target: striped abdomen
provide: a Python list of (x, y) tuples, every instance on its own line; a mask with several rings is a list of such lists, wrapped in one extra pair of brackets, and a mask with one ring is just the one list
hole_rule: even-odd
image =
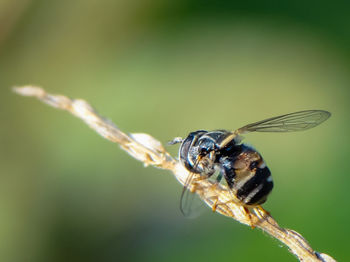
[(226, 152), (220, 157), (219, 161), (221, 164), (223, 174), (229, 186), (233, 191), (238, 199), (245, 205), (258, 205), (264, 203), (268, 195), (271, 191), (273, 187), (273, 183), (270, 171), (259, 153), (247, 145), (242, 144), (233, 147), (230, 151)]

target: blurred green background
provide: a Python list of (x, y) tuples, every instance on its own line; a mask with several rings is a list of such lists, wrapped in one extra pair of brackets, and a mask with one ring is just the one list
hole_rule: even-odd
[[(275, 188), (265, 206), (282, 226), (298, 231), (309, 241), (314, 249), (331, 255), (340, 261), (350, 261), (349, 244), (349, 163), (350, 63), (350, 6), (347, 1), (214, 1), (192, 0), (164, 1), (155, 0), (141, 1), (88, 1), (0, 0), (0, 114), (1, 118), (0, 139), (0, 261), (223, 261), (297, 261), (280, 243), (267, 235), (209, 211), (195, 220), (184, 219), (178, 207), (182, 187), (169, 172), (145, 167), (110, 142), (102, 139), (80, 121), (67, 113), (53, 109), (35, 100), (14, 95), (9, 88), (15, 85), (36, 84), (51, 92), (85, 99), (94, 105), (100, 113), (111, 119), (125, 132), (148, 132), (163, 142), (197, 129), (233, 129), (264, 118), (305, 109), (326, 109), (334, 114), (325, 124), (306, 132), (282, 134), (249, 134), (245, 139), (261, 152), (273, 173)], [(168, 149), (176, 156), (177, 145)]]

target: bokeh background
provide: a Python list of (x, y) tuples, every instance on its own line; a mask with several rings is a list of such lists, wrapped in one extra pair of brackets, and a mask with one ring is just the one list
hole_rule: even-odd
[[(210, 261), (297, 261), (280, 243), (265, 234), (209, 211), (194, 220), (185, 219), (179, 211), (179, 200), (182, 188), (170, 173), (142, 165), (113, 144), (99, 137), (79, 120), (64, 112), (53, 109), (35, 100), (14, 95), (9, 88), (15, 85), (36, 84), (51, 92), (85, 99), (94, 105), (100, 113), (111, 119), (125, 132), (147, 132), (165, 143), (177, 136), (184, 136), (195, 129), (233, 129), (264, 118), (305, 109), (326, 109), (334, 114), (325, 124), (306, 132), (282, 134), (250, 134), (245, 138), (261, 152), (273, 173), (275, 188), (265, 206), (282, 226), (296, 230), (306, 237), (314, 249), (331, 255), (340, 261), (350, 261), (349, 244), (349, 193), (350, 33), (349, 1), (214, 1), (192, 0), (164, 1), (94, 0), (60, 1), (28, 0), (0, 0), (0, 179), (0, 261)], [(177, 145), (168, 149), (176, 156)]]

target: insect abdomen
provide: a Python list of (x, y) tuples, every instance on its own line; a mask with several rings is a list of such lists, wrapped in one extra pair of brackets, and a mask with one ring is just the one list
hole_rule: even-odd
[(223, 169), (224, 175), (228, 185), (235, 193), (236, 197), (246, 205), (258, 205), (264, 203), (268, 195), (271, 191), (273, 187), (273, 183), (270, 171), (259, 153), (252, 148), (243, 144), (234, 147), (223, 156), (221, 157), (220, 161)]
[(237, 196), (244, 204), (249, 205), (258, 205), (264, 203), (266, 200), (268, 195), (271, 191), (273, 187), (273, 183), (270, 171), (267, 167), (262, 168), (256, 168), (254, 172), (255, 174), (245, 183), (239, 188), (237, 188)]

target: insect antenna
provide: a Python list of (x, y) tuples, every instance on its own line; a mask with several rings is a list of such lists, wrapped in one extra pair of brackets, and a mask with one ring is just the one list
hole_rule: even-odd
[(167, 143), (168, 145), (172, 145), (180, 143), (181, 143), (185, 140), (181, 137), (175, 137), (175, 138)]

